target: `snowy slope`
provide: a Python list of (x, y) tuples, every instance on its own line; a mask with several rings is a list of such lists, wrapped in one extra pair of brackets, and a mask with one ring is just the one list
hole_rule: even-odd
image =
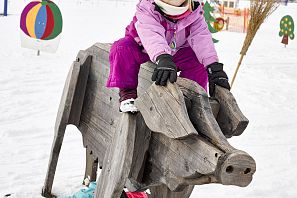
[[(41, 197), (40, 192), (44, 181), (53, 135), (55, 119), (64, 83), (69, 67), (80, 49), (85, 49), (96, 42), (111, 42), (123, 36), (125, 27), (130, 21), (135, 10), (136, 1), (98, 1), (92, 0), (56, 1), (61, 9), (64, 19), (64, 28), (59, 50), (54, 54), (48, 54), (41, 52), (41, 56), (36, 57), (36, 51), (20, 48), (19, 33), (19, 19), (22, 9), (29, 1), (10, 0), (9, 6), (11, 14), (5, 18), (0, 16), (0, 185), (0, 198), (9, 193), (13, 193), (11, 197), (22, 198), (34, 198)], [(236, 98), (242, 110), (250, 120), (250, 124), (242, 136), (230, 139), (231, 144), (235, 147), (248, 152), (257, 161), (257, 171), (251, 184), (246, 189), (232, 186), (212, 185), (197, 186), (191, 198), (197, 197), (202, 198), (210, 197), (215, 198), (261, 198), (265, 197), (274, 198), (292, 198), (297, 197), (297, 184), (295, 166), (297, 162), (297, 121), (297, 95), (296, 91), (297, 83), (296, 77), (297, 73), (297, 39), (290, 41), (286, 49), (280, 42), (282, 38), (278, 37), (279, 23), (282, 16), (289, 14), (297, 21), (297, 4), (289, 4), (289, 7), (281, 6), (262, 26), (243, 62), (239, 74), (232, 91)], [(61, 152), (53, 188), (53, 192), (60, 195), (69, 195), (76, 191), (80, 188), (84, 172), (84, 162), (85, 156), (80, 133), (72, 126), (68, 126)], [(239, 53), (245, 35), (240, 33), (222, 32), (216, 34), (215, 38), (220, 40), (216, 47), (221, 60), (225, 65), (225, 69), (231, 78), (239, 57)]]

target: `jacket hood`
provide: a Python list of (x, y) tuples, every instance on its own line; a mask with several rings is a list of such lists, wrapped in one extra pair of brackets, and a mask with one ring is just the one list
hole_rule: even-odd
[[(176, 31), (178, 32), (178, 31), (183, 29), (191, 24), (196, 20), (201, 17), (202, 14), (203, 16), (203, 12), (200, 5), (200, 1), (196, 0), (193, 0), (194, 5), (193, 7), (193, 11), (187, 16), (184, 19), (176, 21), (178, 28)], [(159, 15), (160, 18), (165, 18), (170, 21), (172, 22), (172, 20), (168, 19), (169, 18), (165, 16), (164, 13), (162, 15), (162, 10), (158, 7), (157, 9), (156, 6), (157, 6), (154, 1), (155, 0), (141, 0), (142, 2), (142, 3), (146, 4), (146, 6), (150, 7), (150, 8), (154, 14)]]

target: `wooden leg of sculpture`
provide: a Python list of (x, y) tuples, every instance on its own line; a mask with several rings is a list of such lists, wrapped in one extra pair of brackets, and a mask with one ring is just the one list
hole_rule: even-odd
[(55, 133), (53, 142), (49, 161), (47, 174), (46, 176), (44, 185), (42, 191), (42, 196), (47, 197), (51, 197), (51, 191), (55, 173), (59, 155), (63, 140), (70, 113), (75, 89), (80, 69), (80, 62), (74, 62), (71, 67), (66, 80), (64, 87), (63, 94), (61, 99), (59, 108), (56, 120), (55, 129)]
[(120, 197), (131, 169), (135, 138), (136, 124), (136, 115), (129, 114), (127, 113), (123, 113), (119, 121), (113, 136), (112, 142), (107, 151), (105, 155), (103, 167), (101, 174), (97, 182), (97, 186), (95, 194), (95, 198), (116, 198)]
[(86, 178), (88, 178), (90, 182), (96, 181), (97, 173), (98, 164), (98, 160), (94, 158), (93, 153), (92, 155), (92, 151), (90, 151), (87, 147), (86, 150), (86, 163), (85, 174), (83, 184), (86, 185), (88, 184), (85, 181)]

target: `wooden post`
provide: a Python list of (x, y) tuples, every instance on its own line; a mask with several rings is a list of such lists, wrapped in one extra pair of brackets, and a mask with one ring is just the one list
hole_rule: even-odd
[(122, 192), (131, 169), (135, 138), (136, 130), (136, 115), (126, 113), (122, 115), (114, 134), (112, 141), (105, 156), (104, 161), (103, 168), (100, 176), (97, 182), (97, 186), (95, 194), (95, 198), (117, 198), (121, 196)]
[[(57, 164), (59, 155), (63, 140), (67, 124), (71, 123), (71, 115), (73, 103), (79, 98), (83, 97), (83, 90), (79, 89), (80, 96), (78, 93), (77, 84), (80, 84), (85, 81), (79, 79), (84, 78), (82, 79), (86, 80), (86, 75), (88, 75), (88, 70), (90, 63), (91, 57), (86, 53), (81, 51), (81, 53), (79, 53), (79, 57), (84, 57), (75, 61), (74, 61), (71, 67), (66, 80), (63, 91), (56, 119), (55, 128), (54, 140), (53, 140), (51, 153), (48, 166), (48, 170), (46, 176), (45, 182), (42, 191), (42, 196), (49, 197), (51, 196), (51, 191), (56, 169)], [(80, 108), (78, 106), (78, 111)]]
[(91, 182), (96, 181), (97, 176), (98, 160), (99, 159), (96, 159), (90, 150), (91, 149), (86, 148), (86, 163), (85, 174), (83, 182), (84, 185), (88, 185), (85, 183), (85, 179), (87, 179)]
[(229, 15), (226, 20), (226, 29), (228, 32), (230, 20)]
[(51, 191), (55, 173), (59, 155), (68, 121), (70, 112), (70, 108), (71, 106), (74, 93), (74, 89), (70, 89), (76, 84), (78, 75), (79, 73), (80, 65), (78, 62), (74, 62), (70, 70), (66, 80), (62, 97), (60, 103), (60, 105), (56, 120), (55, 128), (55, 132), (54, 139), (52, 145), (52, 149), (49, 161), (47, 174), (46, 177), (44, 185), (42, 191), (42, 195), (46, 197), (50, 197), (51, 195)]

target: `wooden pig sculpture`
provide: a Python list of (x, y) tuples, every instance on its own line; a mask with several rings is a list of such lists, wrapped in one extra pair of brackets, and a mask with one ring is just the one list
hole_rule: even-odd
[(95, 198), (119, 198), (125, 186), (131, 191), (150, 189), (152, 198), (189, 198), (195, 184), (220, 183), (225, 185), (248, 186), (256, 169), (255, 160), (245, 152), (233, 148), (228, 142), (226, 138), (241, 134), (246, 128), (248, 121), (240, 111), (232, 94), (227, 90), (216, 86), (215, 93), (215, 98), (209, 98), (206, 92), (195, 82), (181, 78), (174, 84), (169, 83), (166, 87), (157, 86), (150, 81), (154, 65), (149, 62), (141, 66), (138, 89), (139, 97), (135, 103), (140, 112), (136, 114), (119, 113), (118, 106), (118, 94), (116, 89), (107, 89), (105, 85), (109, 72), (109, 64), (108, 57), (110, 45), (97, 43), (85, 51), (80, 51), (68, 74), (60, 104), (55, 127), (55, 134), (42, 196), (52, 197), (51, 191), (59, 154), (67, 124), (73, 124), (78, 128), (82, 135), (87, 155), (85, 177), (89, 177), (92, 181), (96, 181), (96, 174), (98, 165), (103, 168), (97, 182)]

